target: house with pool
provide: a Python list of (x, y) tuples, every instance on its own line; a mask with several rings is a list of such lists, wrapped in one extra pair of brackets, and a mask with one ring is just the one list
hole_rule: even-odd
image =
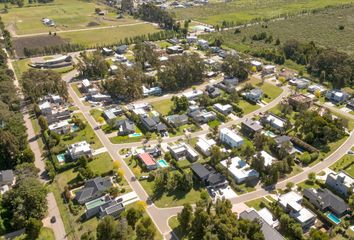
[(90, 144), (85, 141), (81, 141), (83, 142), (78, 142), (73, 144), (69, 146), (67, 152), (70, 157), (74, 160), (75, 160), (83, 156), (92, 157), (94, 151)]
[(143, 166), (148, 170), (152, 170), (157, 169), (158, 165), (157, 163), (152, 157), (149, 153), (141, 153), (137, 155), (138, 158)]

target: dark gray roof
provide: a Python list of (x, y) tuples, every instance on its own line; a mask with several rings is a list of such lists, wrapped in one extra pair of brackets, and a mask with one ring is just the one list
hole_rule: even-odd
[(214, 172), (210, 174), (209, 175), (207, 179), (208, 184), (211, 185), (215, 185), (225, 182), (226, 178), (223, 174), (216, 172)]
[(279, 145), (284, 143), (285, 142), (289, 142), (291, 139), (292, 138), (286, 135), (281, 135), (283, 136), (279, 136), (275, 138), (275, 142)]
[(14, 174), (12, 170), (3, 170), (5, 171), (1, 171), (0, 174), (0, 183), (8, 183), (13, 182), (14, 178)]
[(263, 127), (263, 126), (257, 123), (257, 122), (250, 119), (246, 119), (243, 123), (245, 125), (250, 128), (254, 131), (256, 132), (264, 128)]
[(122, 126), (124, 132), (125, 131), (135, 131), (136, 126), (135, 125), (133, 121), (126, 119), (122, 120), (120, 120), (116, 122), (116, 128), (120, 128), (118, 127)]
[(112, 186), (111, 178), (107, 177), (104, 178), (100, 177), (96, 177), (98, 178), (91, 179), (86, 181), (84, 187), (77, 192), (75, 198), (78, 202), (83, 202), (90, 199), (92, 197), (97, 194), (103, 194), (106, 190)]
[(303, 191), (305, 197), (311, 200), (316, 201), (318, 206), (321, 206), (322, 209), (329, 208), (335, 211), (336, 213), (341, 214), (345, 212), (346, 212), (349, 207), (344, 200), (337, 196), (327, 189), (320, 189), (322, 188), (316, 189), (312, 188), (308, 188)]
[(191, 168), (194, 173), (200, 178), (202, 179), (206, 177), (210, 174), (210, 172), (206, 167), (201, 164), (197, 162), (197, 163), (192, 164)]
[(165, 124), (161, 123), (160, 122), (157, 126), (157, 131), (167, 131), (167, 126)]
[(188, 121), (188, 117), (184, 114), (180, 115), (172, 115), (168, 117), (168, 120), (173, 123), (176, 124), (186, 121)]
[(285, 239), (277, 230), (273, 228), (254, 210), (249, 210), (251, 211), (244, 211), (241, 213), (240, 214), (240, 218), (245, 219), (252, 221), (259, 221), (259, 222), (261, 226), (261, 230), (264, 236), (264, 239), (267, 240), (283, 240)]
[(148, 117), (143, 117), (142, 115), (141, 120), (146, 126), (147, 126), (151, 128), (155, 127), (157, 125), (156, 121), (152, 118)]

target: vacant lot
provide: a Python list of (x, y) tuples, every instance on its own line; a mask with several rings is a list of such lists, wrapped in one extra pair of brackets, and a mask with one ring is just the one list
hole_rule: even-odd
[[(64, 0), (56, 0), (52, 3), (48, 4), (27, 5), (23, 8), (19, 8), (11, 5), (8, 13), (2, 14), (0, 15), (3, 20), (10, 30), (15, 32), (19, 35), (52, 31), (68, 30), (92, 27), (97, 27), (124, 24), (135, 22), (133, 19), (116, 19), (116, 14), (113, 13), (113, 9), (108, 8), (106, 5), (100, 4), (96, 1)], [(41, 23), (41, 18), (48, 18), (54, 20), (56, 27), (48, 27)], [(99, 8), (103, 10), (112, 11), (104, 16), (98, 16), (95, 12), (95, 8)]]
[[(313, 41), (318, 45), (333, 48), (344, 51), (350, 54), (354, 54), (354, 5), (353, 7), (342, 9), (329, 9), (316, 14), (296, 17), (278, 21), (270, 22), (265, 26), (256, 25), (241, 29), (241, 33), (235, 34), (234, 30), (230, 31), (226, 31), (222, 33), (225, 46), (236, 49), (243, 52), (257, 51), (257, 49), (270, 48), (276, 48), (275, 43), (276, 39), (280, 39), (280, 43), (284, 43), (287, 39), (296, 39), (302, 42), (308, 42)], [(273, 43), (265, 43), (265, 41), (253, 41), (251, 36), (264, 32), (273, 37)], [(339, 30), (339, 26), (344, 26), (343, 30)]]
[(240, 24), (256, 19), (272, 18), (287, 14), (296, 14), (306, 10), (321, 8), (325, 7), (329, 5), (352, 3), (352, 0), (274, 0), (238, 0), (225, 3), (212, 3), (202, 7), (195, 7), (184, 9), (177, 9), (171, 10), (176, 13), (176, 14), (179, 19), (191, 19), (215, 25), (220, 24), (224, 21), (232, 22)]
[(159, 31), (159, 29), (150, 24), (140, 23), (141, 24), (126, 26), (118, 26), (114, 28), (105, 29), (101, 29), (86, 31), (79, 31), (73, 32), (59, 33), (58, 35), (65, 40), (71, 43), (82, 44), (89, 47), (93, 47), (99, 45), (105, 45), (118, 43), (121, 40), (132, 37), (157, 32)]
[(24, 37), (18, 38), (13, 38), (13, 45), (15, 50), (18, 57), (24, 57), (24, 50), (25, 48), (29, 49), (33, 49), (61, 45), (67, 43), (67, 42), (58, 36), (45, 35), (41, 35), (39, 36)]

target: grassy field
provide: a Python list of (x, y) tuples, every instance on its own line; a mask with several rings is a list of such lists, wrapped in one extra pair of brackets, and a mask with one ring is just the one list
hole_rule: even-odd
[(245, 203), (248, 207), (253, 208), (258, 211), (258, 210), (262, 209), (261, 204), (262, 202), (267, 204), (271, 203), (265, 198), (264, 197), (260, 198), (246, 202)]
[(171, 109), (171, 108), (173, 104), (173, 102), (169, 99), (165, 99), (167, 100), (163, 100), (155, 102), (154, 102), (151, 104), (153, 108), (161, 114), (163, 115), (167, 115)]
[[(315, 14), (300, 16), (279, 21), (269, 22), (267, 24), (267, 28), (262, 27), (261, 25), (255, 25), (241, 29), (241, 33), (234, 34), (234, 30), (226, 31), (222, 33), (225, 47), (234, 48), (243, 52), (257, 51), (258, 49), (269, 48), (275, 48), (275, 42), (277, 38), (282, 43), (289, 39), (295, 39), (307, 43), (311, 41), (315, 42), (318, 45), (333, 48), (344, 51), (350, 54), (354, 54), (354, 41), (351, 40), (354, 38), (354, 30), (353, 26), (354, 18), (354, 7), (341, 9), (331, 9)], [(269, 37), (270, 34), (274, 39), (272, 43), (265, 43), (265, 41), (254, 41), (250, 38), (254, 35), (265, 31)], [(339, 30), (340, 25), (344, 26), (344, 30)], [(293, 68), (295, 66), (288, 66)]]
[(330, 5), (350, 3), (353, 1), (349, 0), (300, 0), (302, 1), (294, 0), (266, 0), (268, 1), (260, 0), (239, 0), (237, 1), (231, 1), (227, 3), (221, 2), (208, 4), (202, 7), (196, 7), (170, 10), (176, 13), (178, 19), (190, 19), (214, 25), (220, 24), (224, 21), (233, 22), (237, 24), (240, 24), (252, 21), (252, 20), (278, 17), (282, 14), (299, 14), (301, 11), (326, 7), (326, 6)]
[(89, 47), (93, 47), (98, 45), (102, 45), (113, 44), (117, 43), (121, 40), (132, 37), (157, 32), (159, 31), (159, 29), (150, 24), (137, 24), (139, 25), (124, 26), (106, 29), (102, 29), (86, 31), (79, 31), (73, 32), (59, 33), (58, 35), (65, 40), (71, 43), (82, 44)]
[(330, 167), (333, 170), (337, 172), (341, 170), (343, 170), (347, 173), (352, 177), (354, 178), (354, 155), (346, 155), (344, 156), (334, 164)]
[(260, 108), (260, 106), (256, 104), (253, 104), (249, 102), (244, 100), (240, 100), (238, 104), (239, 107), (243, 109), (245, 115), (246, 114), (250, 113)]
[(76, 83), (72, 84), (71, 85), (71, 86), (76, 94), (79, 98), (82, 98), (83, 96), (79, 88), (80, 86), (80, 84)]
[[(128, 135), (124, 136), (119, 136), (111, 137), (110, 140), (113, 144), (120, 144), (125, 143), (138, 142), (142, 141), (143, 137), (144, 139), (144, 134), (141, 135), (143, 136), (135, 137), (129, 137)], [(137, 127), (136, 129), (136, 133), (141, 133), (141, 130)]]
[(15, 61), (11, 64), (13, 64), (14, 71), (16, 75), (16, 76), (19, 80), (21, 78), (23, 73), (29, 69), (31, 67), (27, 64), (31, 63), (30, 59), (23, 59), (21, 60)]
[[(134, 23), (138, 21), (131, 18), (123, 19), (116, 19), (116, 15), (112, 13), (114, 10), (102, 4), (98, 3), (99, 1), (62, 0), (61, 0), (56, 0), (52, 3), (48, 4), (25, 5), (22, 9), (9, 4), (10, 7), (8, 13), (0, 15), (4, 22), (7, 26), (11, 25), (11, 28), (15, 30), (18, 35), (54, 31), (79, 29), (93, 27), (99, 27)], [(43, 24), (41, 20), (45, 17), (54, 20), (56, 27), (48, 27)], [(102, 16), (95, 15), (95, 8), (99, 8), (103, 10), (112, 11), (108, 15)]]
[(95, 119), (96, 122), (100, 122), (98, 120), (101, 116), (102, 118), (103, 111), (96, 109), (91, 109), (90, 112), (91, 116)]

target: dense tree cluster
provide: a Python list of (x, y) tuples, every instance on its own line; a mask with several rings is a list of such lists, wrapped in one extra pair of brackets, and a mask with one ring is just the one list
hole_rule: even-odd
[(246, 80), (248, 76), (248, 71), (250, 68), (248, 63), (242, 60), (238, 57), (236, 56), (228, 55), (224, 60), (221, 66), (222, 71), (224, 72), (226, 76), (231, 77), (235, 77), (239, 79), (241, 81)]
[(206, 193), (206, 196), (202, 196), (202, 200), (197, 203), (194, 212), (190, 205), (186, 204), (181, 213), (179, 213), (177, 217), (180, 224), (181, 231), (187, 234), (188, 239), (239, 239), (262, 240), (264, 237), (260, 229), (261, 227), (258, 222), (251, 222), (247, 220), (237, 219), (237, 215), (232, 212), (232, 203), (228, 200), (218, 200), (213, 205)]
[(109, 64), (105, 59), (100, 53), (99, 51), (96, 51), (92, 53), (85, 53), (87, 52), (80, 53), (81, 59), (83, 60), (78, 63), (77, 68), (80, 73), (83, 77), (90, 78), (103, 78), (108, 74), (109, 70)]
[(153, 50), (153, 48), (149, 45), (142, 42), (140, 42), (135, 45), (133, 50), (135, 59), (135, 62), (140, 64), (143, 70), (146, 70), (146, 66), (151, 65), (151, 67), (156, 67), (158, 64), (158, 60), (157, 55)]
[(295, 124), (295, 128), (299, 137), (309, 144), (313, 146), (318, 148), (322, 148), (326, 147), (328, 143), (336, 141), (344, 137), (345, 133), (343, 125), (343, 120), (338, 118), (333, 118), (329, 112), (322, 116), (320, 116), (317, 112), (307, 111), (297, 115)]
[(177, 114), (182, 112), (186, 112), (188, 108), (189, 104), (187, 97), (183, 96), (179, 97), (177, 96), (173, 96), (171, 100), (172, 100), (173, 104), (172, 108), (172, 112)]
[(57, 94), (66, 99), (68, 95), (66, 83), (62, 81), (59, 73), (52, 70), (40, 70), (31, 68), (22, 75), (21, 81), (25, 95), (33, 101), (35, 102), (44, 96), (50, 94)]
[(169, 91), (174, 91), (190, 87), (203, 81), (203, 74), (205, 66), (202, 60), (198, 54), (194, 53), (189, 55), (186, 54), (170, 57), (168, 61), (165, 62), (165, 67), (158, 70), (157, 76), (160, 84), (163, 89)]
[(147, 3), (145, 4), (141, 4), (138, 8), (136, 15), (136, 17), (138, 17), (142, 19), (143, 20), (158, 23), (162, 28), (169, 29), (173, 29), (173, 28), (175, 24), (175, 20), (173, 16), (168, 12), (155, 5), (152, 3)]

